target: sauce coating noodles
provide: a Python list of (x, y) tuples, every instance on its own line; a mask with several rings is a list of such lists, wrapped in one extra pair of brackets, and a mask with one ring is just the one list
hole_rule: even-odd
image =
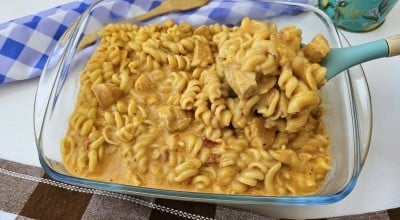
[(321, 35), (316, 36), (309, 44), (301, 48), (301, 30), (293, 26), (286, 26), (279, 30), (275, 24), (244, 18), (239, 26), (229, 27), (219, 24), (195, 27), (185, 23), (176, 24), (172, 21), (144, 26), (129, 24), (110, 24), (100, 31), (101, 42), (80, 75), (80, 86), (75, 108), (69, 119), (69, 127), (61, 144), (63, 161), (70, 173), (79, 177), (141, 186), (176, 190), (231, 194), (266, 195), (305, 195), (315, 193), (321, 186), (331, 167), (331, 157), (329, 149), (329, 138), (323, 123), (318, 90), (325, 82), (326, 68), (317, 64), (329, 50), (329, 45)]

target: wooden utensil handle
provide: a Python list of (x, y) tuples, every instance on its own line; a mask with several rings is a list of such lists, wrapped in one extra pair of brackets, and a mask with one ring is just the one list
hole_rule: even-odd
[(137, 16), (133, 18), (137, 21), (144, 21), (152, 18), (172, 11), (171, 6), (168, 2), (167, 0), (166, 2), (160, 3), (162, 4), (148, 12), (138, 16)]
[(400, 55), (400, 34), (389, 37), (385, 38), (385, 39), (387, 42), (389, 48), (389, 52), (388, 57), (390, 57)]

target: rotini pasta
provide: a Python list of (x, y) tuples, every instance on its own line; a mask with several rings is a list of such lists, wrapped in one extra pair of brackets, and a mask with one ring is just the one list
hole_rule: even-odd
[(329, 45), (320, 34), (305, 47), (301, 48), (301, 30), (293, 26), (287, 26), (279, 30), (276, 24), (244, 18), (240, 26), (230, 27), (221, 24), (205, 25), (194, 27), (187, 23), (175, 24), (171, 19), (163, 23), (140, 26), (132, 24), (110, 24), (99, 32), (101, 40), (96, 50), (81, 73), (80, 84), (76, 107), (70, 117), (68, 130), (61, 142), (63, 161), (67, 169), (74, 175), (94, 179), (140, 186), (215, 193), (265, 195), (308, 195), (318, 191), (331, 167), (331, 158), (329, 150), (329, 138), (323, 124), (318, 91), (325, 82), (326, 69), (317, 63), (329, 49)]

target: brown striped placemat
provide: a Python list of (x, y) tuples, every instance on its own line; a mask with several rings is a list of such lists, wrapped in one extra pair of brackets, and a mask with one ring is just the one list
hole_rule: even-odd
[[(120, 194), (81, 188), (67, 185), (60, 187), (60, 183), (54, 181), (47, 177), (42, 168), (21, 164), (6, 160), (0, 159), (0, 218), (2, 213), (14, 214), (15, 219), (66, 219), (70, 220), (77, 219), (140, 219), (147, 220), (170, 219), (225, 219), (229, 220), (242, 219), (250, 220), (265, 219), (276, 219), (270, 217), (257, 214), (251, 212), (213, 204), (150, 198), (124, 195)], [(395, 220), (400, 219), (400, 208), (383, 211), (343, 217), (329, 218), (329, 220), (351, 220), (355, 219), (386, 220)]]

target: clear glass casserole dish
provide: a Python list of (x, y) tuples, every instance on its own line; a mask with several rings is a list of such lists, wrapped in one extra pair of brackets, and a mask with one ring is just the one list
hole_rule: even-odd
[[(34, 109), (34, 124), (36, 143), (41, 164), (47, 174), (55, 180), (79, 186), (130, 194), (165, 198), (218, 203), (314, 205), (334, 203), (342, 199), (350, 193), (355, 185), (368, 151), (371, 133), (372, 119), (369, 90), (363, 71), (359, 66), (348, 70), (329, 81), (320, 91), (323, 102), (324, 114), (323, 118), (330, 136), (330, 147), (333, 160), (333, 168), (327, 177), (323, 186), (315, 195), (305, 196), (264, 196), (234, 195), (188, 192), (131, 186), (85, 179), (72, 176), (62, 164), (60, 142), (66, 132), (69, 117), (75, 104), (79, 87), (79, 74), (95, 49), (99, 41), (95, 41), (83, 48), (79, 47), (84, 35), (91, 36), (109, 23), (122, 22), (134, 22), (131, 18), (145, 12), (160, 2), (154, 1), (149, 1), (145, 3), (134, 3), (124, 0), (105, 0), (93, 2), (74, 27), (63, 36), (50, 57), (42, 74), (37, 91)], [(302, 30), (303, 42), (308, 42), (318, 33), (323, 34), (332, 47), (341, 47), (341, 42), (334, 26), (327, 16), (317, 8), (306, 4), (274, 1), (213, 1), (198, 9), (186, 12), (163, 15), (138, 25), (142, 25), (172, 19), (177, 22), (184, 21), (196, 26), (203, 24), (221, 23), (229, 25), (237, 25), (244, 16), (258, 20), (275, 22), (279, 28), (292, 23)]]

